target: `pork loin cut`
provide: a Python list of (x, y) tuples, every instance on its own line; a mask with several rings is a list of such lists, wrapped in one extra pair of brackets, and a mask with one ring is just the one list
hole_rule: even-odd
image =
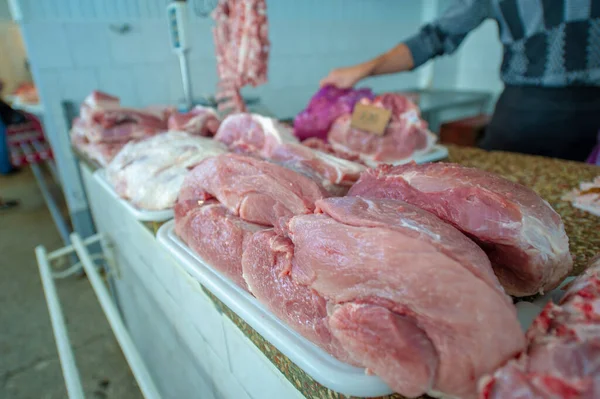
[(203, 161), (188, 174), (179, 195), (178, 202), (185, 206), (186, 201), (192, 204), (215, 197), (234, 214), (247, 221), (267, 226), (278, 226), (295, 214), (313, 213), (315, 201), (328, 196), (327, 192), (313, 180), (301, 174), (278, 165), (251, 157), (234, 154), (223, 154)]
[(286, 239), (268, 231), (256, 233), (244, 254), (242, 264), (244, 276), (252, 293), (279, 317), (300, 333), (342, 360), (368, 368), (401, 394), (410, 397), (436, 392), (463, 398), (475, 398), (477, 378), (495, 369), (523, 349), (524, 339), (514, 308), (500, 286), (483, 251), (458, 231), (431, 214), (401, 201), (380, 199), (370, 200), (354, 197), (341, 197), (317, 201), (317, 214), (295, 216), (288, 222)]
[(94, 90), (83, 102), (80, 107), (80, 117), (78, 122), (88, 141), (93, 143), (102, 142), (122, 142), (146, 137), (167, 130), (167, 119), (171, 111), (169, 108), (161, 107), (142, 109), (125, 108), (121, 107), (119, 98)]
[(176, 205), (175, 210), (175, 232), (188, 246), (213, 268), (232, 280), (235, 284), (248, 291), (246, 283), (242, 276), (242, 255), (250, 239), (255, 232), (265, 229), (265, 227), (247, 222), (229, 212), (227, 208), (215, 201), (209, 201), (189, 210)]
[(227, 117), (221, 124), (215, 136), (215, 140), (222, 142), (228, 146), (233, 151), (257, 155), (267, 159), (272, 150), (278, 145), (284, 143), (298, 143), (298, 140), (294, 137), (291, 129), (274, 119), (255, 114), (243, 113), (239, 113)]
[(327, 300), (308, 286), (295, 283), (290, 273), (293, 250), (293, 245), (289, 239), (280, 235), (269, 229), (253, 235), (243, 255), (242, 262), (243, 276), (251, 292), (278, 317), (302, 335), (339, 359), (346, 362), (350, 361), (348, 353), (332, 335), (328, 325)]
[(427, 128), (426, 122), (421, 119), (418, 108), (407, 97), (391, 93), (376, 97), (373, 101), (367, 98), (360, 100), (361, 103), (391, 110), (392, 114), (390, 121), (382, 136), (351, 127), (351, 115), (347, 114), (339, 117), (334, 123), (328, 135), (329, 142), (336, 151), (357, 156), (369, 166), (375, 166), (380, 163), (401, 163), (406, 162), (416, 155), (429, 152), (437, 139)]
[(490, 173), (457, 165), (440, 163), (420, 165), (413, 164), (399, 166), (382, 165), (376, 169), (368, 170), (350, 190), (349, 195), (377, 198), (390, 198), (403, 200), (430, 212), (453, 225), (475, 240), (487, 253), (501, 283), (509, 294), (516, 296), (527, 296), (550, 290), (556, 287), (572, 268), (572, 259), (569, 252), (568, 239), (561, 218), (548, 203), (538, 196), (533, 190)]
[(480, 385), (480, 399), (499, 399), (516, 397), (514, 393), (519, 393), (519, 398), (538, 399), (570, 398), (589, 399), (600, 397), (600, 255), (590, 265), (586, 272), (573, 282), (558, 305), (549, 303), (527, 331), (528, 348), (518, 359), (511, 361), (488, 377), (482, 378)]
[(225, 146), (211, 139), (195, 136), (182, 132), (168, 132), (137, 142), (131, 142), (124, 146), (116, 157), (111, 161), (106, 170), (106, 175), (109, 182), (114, 188), (117, 194), (141, 209), (158, 210), (170, 208), (174, 205), (185, 176), (192, 167), (196, 165), (205, 158), (226, 152)]
[(351, 186), (357, 181), (360, 175), (365, 169), (363, 165), (337, 157), (333, 155), (298, 144), (289, 143), (291, 144), (280, 144), (271, 149), (268, 155), (268, 159), (286, 167), (297, 171), (311, 177), (325, 188), (331, 195), (338, 196), (342, 196), (346, 194)]
[(174, 112), (169, 116), (168, 123), (168, 129), (172, 131), (183, 131), (193, 135), (208, 136), (213, 136), (217, 131), (220, 124), (220, 121), (215, 110), (211, 108), (200, 106), (196, 106), (188, 112), (184, 113)]

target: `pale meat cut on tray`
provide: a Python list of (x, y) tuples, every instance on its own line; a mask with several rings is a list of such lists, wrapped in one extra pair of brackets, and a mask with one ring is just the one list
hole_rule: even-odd
[(242, 254), (255, 231), (265, 230), (265, 227), (244, 221), (239, 217), (232, 214), (227, 208), (216, 201), (207, 201), (191, 209), (187, 206), (176, 204), (175, 209), (175, 232), (187, 245), (212, 267), (230, 279), (238, 286), (247, 290), (247, 285), (242, 276)]
[(142, 141), (128, 143), (111, 162), (106, 169), (106, 177), (119, 196), (130, 201), (136, 207), (148, 210), (160, 210), (173, 207), (184, 179), (189, 170), (206, 158), (227, 152), (225, 146), (211, 139), (190, 135), (184, 132), (168, 132)]
[(286, 167), (297, 171), (311, 177), (327, 190), (331, 194), (335, 196), (341, 196), (346, 194), (351, 186), (357, 181), (361, 173), (366, 169), (363, 165), (337, 157), (333, 155), (310, 148), (301, 144), (280, 144), (271, 150), (269, 154), (268, 159)]
[(127, 142), (146, 138), (167, 130), (167, 119), (171, 109), (163, 107), (152, 109), (140, 110), (121, 107), (119, 98), (94, 90), (81, 104), (79, 117), (74, 119), (70, 133), (72, 145), (90, 158), (98, 162), (103, 166), (107, 165)]
[(562, 220), (552, 207), (532, 190), (488, 172), (453, 164), (435, 163), (419, 165), (413, 163), (401, 166), (385, 165), (366, 171), (351, 189), (348, 195), (376, 198), (391, 198), (405, 201), (432, 213), (456, 227), (473, 239), (487, 252), (497, 276), (507, 292), (514, 296), (526, 296), (545, 292), (555, 288), (570, 271), (573, 263), (569, 250), (569, 244)]
[(215, 22), (215, 26), (213, 30), (217, 62), (217, 71), (219, 79), (217, 98), (224, 101), (219, 104), (219, 110), (229, 110), (235, 112), (244, 112), (246, 108), (240, 92), (241, 88), (247, 85), (257, 86), (266, 82), (269, 51), (268, 27), (265, 0), (247, 0), (243, 1), (227, 0), (219, 0), (212, 16)]
[(70, 133), (71, 141), (72, 145), (80, 151), (86, 156), (92, 160), (97, 162), (103, 167), (107, 165), (128, 142), (100, 142), (94, 143), (89, 141), (86, 136), (86, 132), (89, 127), (81, 118), (76, 118), (74, 119)]
[(313, 213), (315, 201), (328, 196), (327, 192), (310, 178), (281, 166), (251, 157), (234, 154), (223, 154), (204, 160), (187, 175), (178, 197), (178, 202), (181, 207), (192, 206), (199, 201), (203, 201), (214, 198), (227, 207), (230, 212), (246, 221), (267, 226), (282, 226), (292, 215)]
[(427, 128), (427, 123), (421, 119), (418, 108), (408, 98), (397, 94), (390, 93), (375, 97), (373, 101), (367, 98), (360, 100), (360, 103), (387, 109), (392, 112), (390, 121), (382, 136), (351, 127), (351, 114), (346, 114), (336, 119), (328, 135), (329, 142), (336, 151), (353, 155), (358, 157), (369, 166), (375, 166), (380, 163), (404, 163), (411, 160), (414, 156), (426, 153), (430, 151), (436, 140), (435, 136)]
[(254, 114), (240, 113), (228, 117), (224, 120), (215, 136), (215, 140), (225, 143), (232, 151), (246, 154), (255, 155), (279, 164), (308, 176), (317, 182), (333, 195), (344, 195), (352, 184), (358, 179), (360, 173), (364, 170), (364, 166), (338, 157), (334, 155), (313, 149), (298, 143), (290, 128), (280, 123), (274, 119)]
[(590, 264), (589, 268), (571, 284), (559, 305), (549, 303), (527, 332), (528, 346), (526, 351), (490, 376), (482, 379), (480, 385), (480, 399), (500, 399), (517, 397), (521, 399), (553, 399), (557, 398), (592, 399), (600, 397), (600, 254)]
[(80, 111), (81, 119), (92, 128), (86, 135), (89, 141), (93, 142), (124, 141), (136, 138), (142, 138), (167, 129), (167, 120), (170, 113), (169, 109), (163, 107), (149, 108), (145, 110), (121, 107), (118, 98), (100, 92), (94, 91), (83, 101)]
[(184, 113), (174, 112), (169, 116), (168, 123), (168, 129), (171, 131), (183, 131), (193, 135), (208, 136), (214, 136), (218, 129), (220, 124), (220, 121), (217, 114), (214, 109), (201, 106), (196, 106), (188, 112)]
[(267, 159), (275, 147), (283, 143), (298, 143), (291, 129), (272, 118), (262, 116), (257, 114), (243, 113), (227, 116), (220, 126), (215, 136), (215, 140), (222, 142), (228, 146), (233, 151), (256, 155)]
[(287, 238), (268, 230), (254, 234), (244, 253), (242, 263), (243, 275), (251, 292), (276, 315), (304, 336), (343, 361), (366, 368), (380, 377), (394, 390), (407, 397), (438, 393), (467, 399), (476, 397), (476, 383), (479, 377), (491, 372), (523, 349), (525, 340), (517, 319), (515, 309), (499, 284), (483, 251), (456, 229), (429, 213), (401, 201), (381, 199), (369, 200), (356, 197), (340, 197), (317, 201), (317, 214), (294, 216), (285, 228)]

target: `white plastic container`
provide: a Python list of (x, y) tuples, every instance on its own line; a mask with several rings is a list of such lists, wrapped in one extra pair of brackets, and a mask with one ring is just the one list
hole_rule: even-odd
[(435, 144), (428, 153), (420, 154), (416, 155), (398, 162), (393, 162), (392, 165), (400, 165), (409, 163), (414, 161), (418, 164), (437, 161), (444, 159), (448, 157), (448, 149), (444, 146), (439, 144)]
[(161, 210), (143, 210), (136, 207), (127, 201), (119, 197), (116, 193), (113, 188), (108, 182), (106, 178), (104, 169), (101, 169), (94, 172), (94, 177), (99, 183), (105, 189), (132, 214), (135, 219), (145, 222), (161, 222), (169, 220), (174, 217), (174, 212), (172, 208)]
[[(379, 377), (366, 375), (364, 369), (351, 366), (339, 361), (294, 331), (274, 315), (252, 296), (208, 265), (181, 240), (174, 232), (174, 221), (170, 221), (160, 227), (157, 234), (158, 241), (180, 264), (191, 276), (197, 280), (254, 329), (311, 377), (325, 387), (348, 396), (369, 397), (384, 396), (393, 392)], [(530, 302), (522, 301), (516, 304), (518, 319), (524, 331), (528, 328), (549, 300), (558, 302), (564, 293), (561, 288), (574, 278), (569, 277), (556, 289)]]
[(252, 296), (238, 287), (230, 280), (214, 270), (208, 265), (183, 242), (174, 234), (174, 220), (162, 225), (157, 234), (158, 242), (179, 261), (182, 267), (228, 307), (312, 378), (327, 388), (345, 395), (363, 397), (374, 397), (387, 395), (393, 392), (379, 377), (365, 374), (365, 369), (354, 367), (341, 362), (330, 355), (294, 331), (276, 317)]

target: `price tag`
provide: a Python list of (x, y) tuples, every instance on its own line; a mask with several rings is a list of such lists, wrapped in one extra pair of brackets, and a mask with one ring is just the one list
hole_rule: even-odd
[(352, 115), (351, 122), (351, 127), (372, 133), (382, 137), (391, 117), (391, 110), (366, 104), (357, 103), (354, 108)]

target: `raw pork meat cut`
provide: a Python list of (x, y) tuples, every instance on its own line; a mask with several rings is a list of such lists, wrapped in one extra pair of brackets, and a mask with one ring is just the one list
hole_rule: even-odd
[(215, 198), (228, 208), (230, 212), (246, 221), (267, 226), (281, 226), (293, 215), (313, 212), (315, 201), (327, 196), (327, 192), (311, 179), (279, 165), (249, 157), (235, 154), (223, 154), (204, 160), (187, 175), (178, 197), (178, 202), (184, 207), (188, 204)]
[(233, 151), (257, 155), (267, 159), (273, 148), (282, 143), (296, 143), (299, 141), (294, 137), (290, 128), (280, 123), (276, 119), (265, 117), (257, 114), (243, 113), (228, 116), (221, 124), (215, 136), (215, 140), (223, 142)]
[(492, 376), (482, 378), (480, 385), (480, 399), (497, 399), (518, 397), (524, 399), (545, 399), (564, 398), (591, 399), (600, 397), (600, 256), (596, 256), (586, 271), (572, 283), (558, 305), (551, 302), (544, 309), (527, 332), (528, 348), (523, 354), (496, 371)]
[(477, 378), (494, 370), (523, 349), (525, 340), (516, 316), (516, 311), (495, 277), (485, 253), (460, 232), (431, 214), (401, 201), (383, 199), (369, 200), (356, 197), (340, 197), (317, 201), (317, 214), (294, 216), (285, 229), (288, 240), (270, 231), (256, 233), (244, 253), (242, 263), (244, 277), (251, 292), (275, 314), (304, 336), (342, 360), (368, 368), (401, 394), (410, 397), (437, 393), (464, 398), (475, 398)]
[(132, 138), (140, 138), (167, 130), (167, 119), (170, 111), (163, 107), (156, 107), (152, 109), (140, 110), (121, 107), (118, 98), (94, 90), (84, 101), (81, 106), (80, 113), (81, 118), (90, 128), (86, 135), (90, 142), (125, 141)]
[(436, 141), (436, 137), (427, 128), (427, 123), (421, 119), (418, 107), (404, 96), (397, 94), (389, 93), (377, 97), (372, 101), (367, 98), (360, 100), (361, 103), (391, 110), (392, 116), (383, 136), (370, 133), (351, 127), (351, 114), (341, 115), (334, 123), (328, 135), (328, 140), (336, 151), (344, 152), (357, 156), (369, 166), (375, 166), (380, 163), (404, 163), (410, 160), (413, 156), (429, 152)]
[(270, 229), (254, 234), (251, 238), (243, 254), (242, 262), (243, 276), (251, 292), (277, 316), (305, 337), (342, 361), (350, 363), (351, 361), (347, 352), (333, 336), (328, 325), (327, 300), (308, 286), (295, 283), (290, 273), (291, 261), (293, 253), (293, 245), (289, 239), (281, 236)]
[(107, 142), (109, 143), (100, 142), (92, 143), (87, 139), (86, 134), (87, 124), (80, 118), (75, 118), (70, 134), (72, 145), (92, 160), (97, 162), (104, 168), (117, 154), (121, 149), (125, 146), (126, 142)]
[(167, 130), (167, 119), (172, 109), (162, 107), (144, 110), (121, 108), (119, 98), (95, 90), (85, 99), (80, 108), (80, 116), (73, 121), (71, 132), (71, 141), (72, 145), (91, 158), (98, 161), (104, 167), (128, 141), (146, 138)]
[(201, 106), (195, 106), (193, 109), (186, 113), (173, 112), (168, 119), (168, 129), (171, 131), (184, 131), (193, 135), (212, 136), (216, 133), (220, 123), (218, 116), (214, 109)]
[(327, 190), (331, 194), (337, 196), (345, 195), (348, 191), (351, 185), (357, 181), (360, 175), (365, 169), (363, 165), (340, 158), (333, 155), (309, 148), (301, 144), (280, 144), (272, 149), (267, 159), (304, 174), (312, 178)]
[(254, 114), (241, 113), (229, 116), (224, 120), (215, 136), (215, 140), (225, 143), (233, 151), (246, 154), (255, 155), (274, 162), (306, 175), (320, 184), (333, 195), (344, 195), (348, 190), (350, 185), (358, 179), (359, 175), (364, 169), (362, 165), (342, 159), (330, 154), (314, 150), (308, 147), (301, 145), (293, 135), (291, 129), (274, 119)]
[(241, 88), (247, 85), (257, 86), (266, 82), (269, 51), (268, 27), (265, 0), (247, 0), (243, 1), (229, 0), (219, 0), (212, 16), (215, 22), (213, 33), (215, 45), (217, 62), (217, 71), (219, 78), (219, 91), (216, 98), (227, 100), (219, 104), (219, 110), (229, 109), (235, 112), (244, 112), (246, 109), (240, 92)]
[(532, 190), (488, 172), (453, 164), (435, 163), (421, 165), (413, 164), (398, 166), (383, 165), (375, 169), (366, 171), (351, 189), (349, 195), (377, 198), (390, 198), (403, 200), (430, 212), (453, 225), (475, 240), (488, 254), (497, 276), (508, 293), (515, 296), (526, 296), (544, 292), (555, 288), (570, 271), (573, 263), (569, 250), (568, 240), (562, 220), (552, 207)]
[(142, 141), (128, 143), (111, 162), (106, 169), (106, 176), (118, 195), (128, 200), (137, 207), (149, 210), (167, 209), (173, 206), (185, 176), (190, 169), (206, 158), (227, 152), (222, 144), (211, 139), (190, 135), (184, 132), (167, 132)]
[(175, 205), (175, 232), (188, 246), (198, 254), (212, 267), (230, 279), (241, 288), (248, 290), (246, 283), (242, 276), (242, 255), (251, 237), (255, 232), (265, 229), (265, 227), (247, 222), (229, 212), (227, 208), (215, 201), (208, 201), (191, 209)]
[(359, 156), (350, 154), (345, 152), (334, 149), (332, 145), (319, 138), (310, 138), (303, 141), (302, 140), (302, 144), (310, 148), (324, 152), (334, 156), (367, 166), (360, 158)]

